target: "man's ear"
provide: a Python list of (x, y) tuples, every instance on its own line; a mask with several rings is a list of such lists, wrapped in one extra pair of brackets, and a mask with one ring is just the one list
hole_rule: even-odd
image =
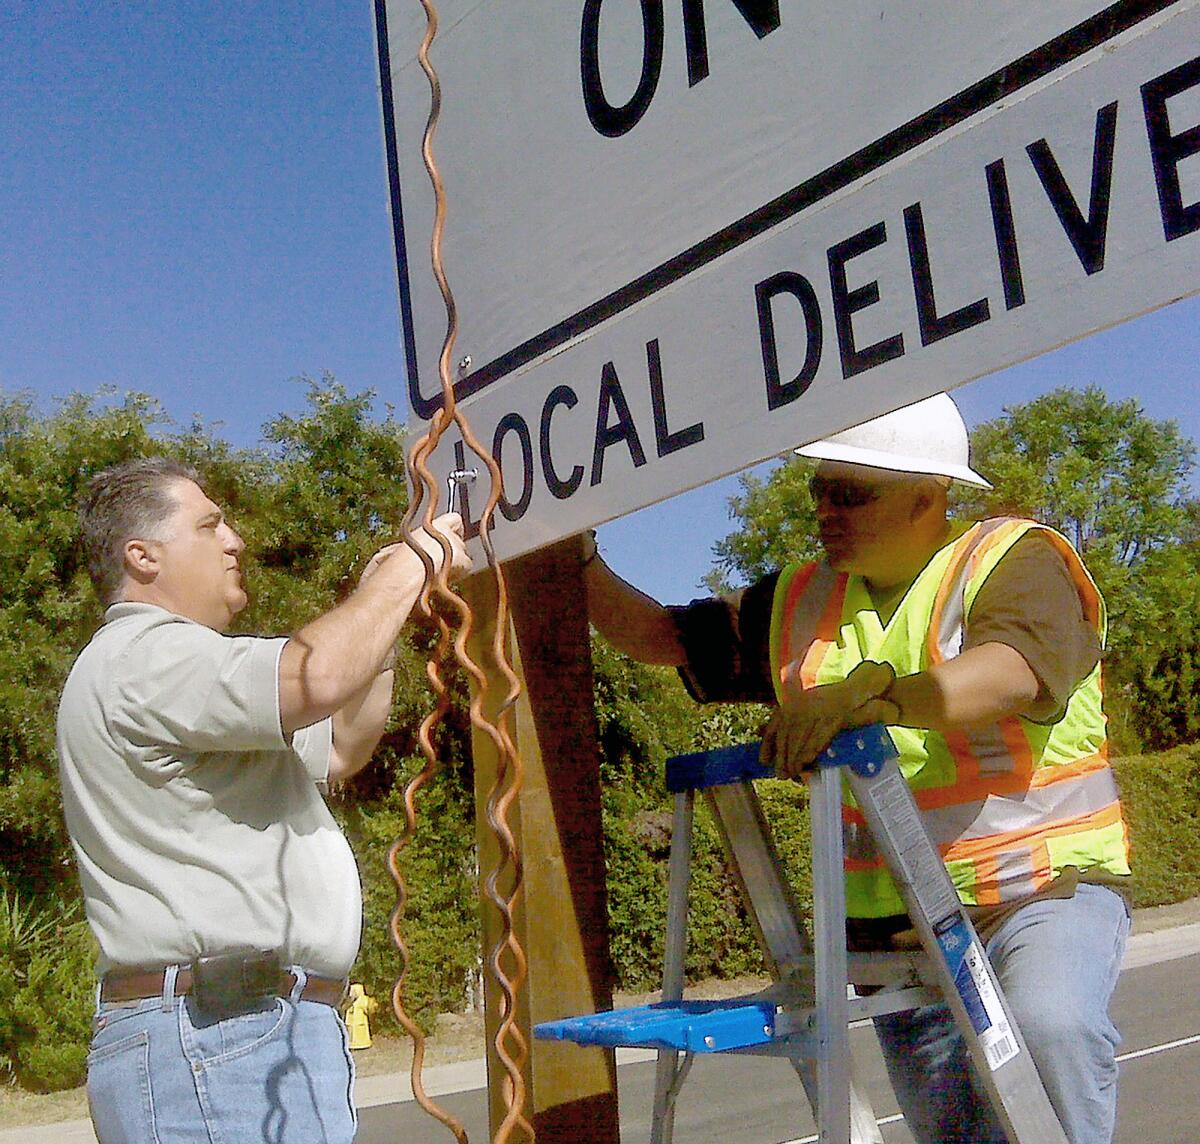
[(152, 542), (137, 539), (133, 539), (126, 542), (124, 549), (124, 566), (126, 574), (137, 583), (148, 584), (153, 582), (159, 572), (159, 563), (156, 548)]
[(921, 484), (913, 503), (911, 522), (914, 523), (932, 509), (938, 511), (939, 515), (945, 516), (947, 502), (945, 488), (933, 481), (928, 481)]

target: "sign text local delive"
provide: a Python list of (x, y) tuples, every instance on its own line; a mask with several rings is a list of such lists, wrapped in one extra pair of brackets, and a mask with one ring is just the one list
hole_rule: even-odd
[[(513, 556), (1177, 299), (1200, 289), (1200, 6), (1196, 3), (807, 4), (745, 0), (587, 0), (550, 5), (496, 0), (445, 6), (433, 56), (445, 93), (435, 150), (450, 198), (444, 257), (462, 321), (456, 356), (471, 357), (457, 390), (476, 433), (501, 461), (505, 487), (493, 538), (501, 556)], [(419, 433), (440, 400), (436, 364), (447, 322), (427, 261), (433, 199), (419, 154), (430, 97), (414, 55), (425, 26), (417, 4), (379, 2), (378, 19), (413, 430)], [(465, 460), (461, 442), (448, 438), (432, 462), (442, 474)]]

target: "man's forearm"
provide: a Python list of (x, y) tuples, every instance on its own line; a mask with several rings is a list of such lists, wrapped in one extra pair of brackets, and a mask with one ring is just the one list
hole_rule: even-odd
[[(896, 679), (879, 705), (878, 717), (902, 725), (943, 731), (987, 725), (1005, 717), (1024, 714), (1035, 701), (1039, 690), (1039, 680), (1020, 653), (1002, 643), (987, 643), (969, 649), (961, 655), (924, 672)], [(890, 702), (899, 710), (899, 718), (893, 718), (885, 706)], [(874, 714), (869, 703), (863, 717)]]
[(611, 644), (640, 662), (677, 666), (686, 662), (686, 655), (673, 620), (666, 608), (616, 575), (600, 557), (590, 560), (584, 568), (589, 620)]
[(280, 659), (279, 674), (281, 724), (286, 734), (338, 712), (376, 677), (418, 598), (424, 582), (424, 568), (416, 554), (407, 549), (399, 549), (343, 603), (304, 626), (286, 644)]
[(351, 777), (369, 762), (384, 732), (393, 699), (394, 673), (389, 666), (381, 671), (333, 715), (333, 753), (328, 776), (330, 781), (342, 781)]

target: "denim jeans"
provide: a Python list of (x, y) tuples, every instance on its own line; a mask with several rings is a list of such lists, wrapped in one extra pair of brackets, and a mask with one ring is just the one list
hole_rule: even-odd
[[(1115, 1124), (1117, 1085), (1116, 1049), (1120, 1038), (1107, 1013), (1129, 930), (1129, 917), (1122, 897), (1106, 887), (1081, 883), (1072, 898), (1032, 902), (1009, 917), (986, 944), (987, 952), (1052, 1103), (1071, 1144), (1110, 1144)], [(947, 1007), (942, 1004), (876, 1018), (875, 1025), (896, 1096), (909, 1129), (918, 1144), (1005, 1144), (1006, 1138), (978, 1082), (966, 1048)]]
[(218, 1021), (205, 1021), (190, 998), (174, 997), (174, 971), (168, 970), (163, 996), (120, 1005), (98, 1006), (88, 1063), (88, 1100), (99, 1144), (240, 1144), (260, 1141), (264, 1144), (350, 1144), (357, 1127), (352, 1099), (353, 1067), (343, 1022), (334, 1007), (298, 999), (300, 984), (288, 998), (271, 998), (253, 1012)]

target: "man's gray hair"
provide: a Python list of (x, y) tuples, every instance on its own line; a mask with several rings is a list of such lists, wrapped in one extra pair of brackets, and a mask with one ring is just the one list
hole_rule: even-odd
[(163, 457), (151, 457), (125, 461), (94, 475), (79, 506), (79, 521), (89, 575), (102, 602), (107, 606), (119, 599), (125, 573), (124, 546), (131, 539), (168, 540), (165, 525), (178, 507), (170, 487), (181, 480), (200, 482), (196, 470), (185, 463)]

